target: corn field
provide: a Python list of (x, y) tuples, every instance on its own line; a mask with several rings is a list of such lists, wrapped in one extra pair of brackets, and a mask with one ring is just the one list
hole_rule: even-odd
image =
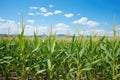
[(109, 38), (104, 36), (102, 37), (97, 37), (96, 41), (94, 36), (92, 36), (84, 40), (84, 36), (77, 37), (73, 36), (70, 41), (64, 40), (58, 40), (56, 39), (56, 35), (52, 36), (53, 35), (46, 36), (45, 38), (39, 39), (36, 35), (36, 33), (34, 33), (34, 37), (32, 40), (26, 39), (23, 37), (24, 33), (24, 27), (21, 33), (16, 37), (11, 38), (13, 39), (6, 39), (2, 38), (0, 41), (0, 80), (120, 80), (120, 39), (118, 39), (114, 36), (113, 38)]

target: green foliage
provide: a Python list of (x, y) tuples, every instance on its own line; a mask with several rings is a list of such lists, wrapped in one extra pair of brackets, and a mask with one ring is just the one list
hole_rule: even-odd
[(78, 38), (75, 37), (75, 34), (72, 38), (71, 41), (66, 41), (62, 40), (60, 41), (56, 40), (56, 36), (57, 35), (53, 36), (50, 31), (50, 35), (45, 38), (43, 38), (44, 40), (39, 39), (34, 32), (34, 36), (33, 40), (26, 39), (23, 37), (24, 33), (24, 28), (22, 28), (21, 34), (20, 34), (15, 38), (8, 40), (10, 39), (2, 39), (0, 42), (0, 74), (3, 74), (3, 77), (7, 80), (12, 79), (11, 76), (11, 72), (14, 72), (18, 80), (30, 80), (28, 79), (37, 80), (52, 80), (56, 79), (57, 80), (61, 79), (66, 80), (93, 80), (119, 80), (120, 78), (120, 40), (116, 38), (112, 39), (112, 40), (104, 36), (96, 40), (93, 36), (89, 38), (85, 39), (82, 36)]

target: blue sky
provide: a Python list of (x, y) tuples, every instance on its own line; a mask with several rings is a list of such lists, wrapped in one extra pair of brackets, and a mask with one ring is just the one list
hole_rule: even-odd
[(37, 29), (37, 35), (45, 33), (47, 34), (51, 24), (52, 24), (53, 30), (54, 32), (57, 31), (57, 34), (67, 34), (69, 31), (71, 35), (72, 34), (76, 32), (78, 26), (79, 24), (80, 32), (79, 31), (80, 34), (91, 35), (93, 31), (99, 35), (103, 35), (105, 34), (112, 35), (112, 30), (113, 20), (115, 16), (115, 20), (118, 34), (120, 33), (120, 4), (119, 6), (120, 2), (119, 0), (1, 0), (0, 3), (0, 33), (3, 34), (7, 34), (9, 29), (11, 34), (16, 34), (20, 33), (21, 28), (20, 27), (21, 13), (24, 17), (24, 21), (26, 26), (25, 29), (25, 35), (33, 35), (33, 32)]

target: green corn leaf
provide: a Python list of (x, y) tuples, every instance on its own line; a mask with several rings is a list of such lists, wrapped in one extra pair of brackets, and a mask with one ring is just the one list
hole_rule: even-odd
[(38, 47), (40, 47), (40, 43), (39, 43), (36, 48), (32, 51), (32, 53), (37, 51), (41, 48)]
[(89, 71), (93, 68), (85, 68), (81, 69), (81, 72), (84, 72)]
[(82, 58), (82, 57), (84, 53), (84, 49), (83, 47), (79, 53), (80, 58)]
[(116, 74), (114, 78), (117, 80), (117, 78), (120, 78), (120, 74), (117, 74), (117, 76)]
[(118, 48), (116, 52), (116, 59), (120, 54), (120, 48)]
[(120, 64), (115, 66), (115, 70), (116, 70), (120, 69)]
[(46, 71), (46, 69), (42, 69), (44, 70), (38, 70), (36, 74), (38, 74), (42, 73)]
[(93, 61), (92, 64), (96, 64), (100, 62), (102, 60), (100, 59)]
[(51, 60), (49, 59), (47, 59), (48, 69), (51, 70), (52, 68)]
[(110, 52), (108, 52), (108, 50), (102, 45), (100, 45), (100, 48), (103, 49), (107, 56), (112, 60), (114, 60)]

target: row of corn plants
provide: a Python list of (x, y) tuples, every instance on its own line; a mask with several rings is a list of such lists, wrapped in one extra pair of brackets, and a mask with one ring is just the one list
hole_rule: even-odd
[(105, 36), (101, 37), (97, 37), (96, 41), (96, 36), (92, 36), (86, 39), (84, 36), (77, 37), (73, 35), (72, 39), (68, 41), (66, 40), (58, 40), (56, 39), (56, 35), (52, 36), (52, 28), (50, 31), (50, 35), (46, 35), (44, 38), (40, 39), (38, 38), (36, 33), (34, 33), (34, 36), (32, 40), (26, 39), (24, 37), (24, 26), (23, 24), (21, 33), (16, 37), (14, 37), (10, 39), (6, 39), (2, 38), (0, 41), (0, 80), (60, 80), (110, 80), (120, 80), (120, 39), (118, 39), (115, 35), (112, 39)]

